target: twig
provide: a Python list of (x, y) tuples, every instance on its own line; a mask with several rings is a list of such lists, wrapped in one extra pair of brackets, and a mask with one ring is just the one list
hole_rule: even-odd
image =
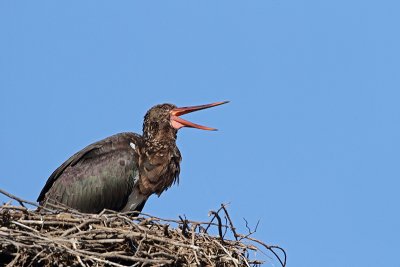
[(214, 211), (210, 211), (210, 214), (213, 214), (217, 220), (219, 225), (218, 226), (218, 230), (220, 238), (222, 243), (224, 244), (224, 240), (222, 230), (221, 224), (222, 225), (221, 219), (218, 213)]
[(214, 242), (220, 246), (221, 248), (231, 260), (235, 266), (239, 266), (237, 264), (238, 260), (232, 257), (232, 255), (228, 252), (224, 246), (215, 240), (212, 241)]
[(182, 225), (182, 234), (187, 238), (188, 238), (188, 234), (187, 231), (189, 227), (187, 222), (186, 218), (184, 219), (180, 216), (178, 217), (181, 219)]
[(249, 226), (248, 223), (248, 222), (244, 217), (243, 219), (245, 222), (245, 226), (247, 229), (249, 233), (246, 235), (242, 237), (243, 238), (241, 239), (246, 238), (252, 235), (257, 231), (260, 220), (258, 220), (254, 230), (252, 231)]
[(0, 188), (0, 193), (6, 195), (6, 196), (19, 202), (20, 205), (25, 208), (24, 204), (22, 203), (27, 203), (37, 207), (39, 206), (35, 203), (24, 200), (13, 195), (1, 189)]
[(235, 228), (231, 219), (228, 212), (227, 211), (224, 204), (221, 204), (221, 208), (223, 209), (228, 220), (230, 225), (230, 228), (232, 231), (235, 239), (238, 240), (238, 237), (236, 232), (236, 228)]
[[(267, 249), (267, 250), (271, 251), (278, 260), (280, 263), (282, 267), (285, 267), (286, 265), (287, 255), (284, 249), (278, 246), (274, 245), (268, 245), (254, 238), (252, 238), (248, 236), (239, 235), (240, 237), (244, 237), (249, 240), (253, 241), (261, 245)], [(278, 254), (274, 251), (274, 249), (278, 249), (279, 250), (284, 254), (284, 257), (283, 262), (281, 259)]]
[[(78, 261), (82, 267), (86, 267), (86, 266), (82, 261), (80, 256), (78, 255), (76, 255), (76, 257)], [(77, 250), (76, 243), (77, 242), (73, 241), (72, 244), (73, 249), (76, 250)]]
[(53, 210), (42, 207), (34, 202), (28, 201), (15, 196), (15, 195), (9, 193), (1, 189), (0, 188), (0, 193), (6, 196), (19, 202), (22, 207), (26, 208), (23, 203), (26, 203), (36, 207), (40, 207), (46, 210), (47, 211), (53, 212)]
[[(191, 242), (194, 247), (195, 245), (195, 237), (196, 229), (197, 225), (192, 225), (192, 238)], [(198, 258), (196, 250), (193, 250), (193, 251), (195, 258), (195, 259), (197, 266), (200, 266), (201, 265)]]
[[(210, 221), (205, 229), (206, 234), (208, 230), (212, 224), (213, 221), (216, 217), (214, 213), (214, 216)], [(217, 211), (216, 213), (218, 214), (222, 209), (222, 207), (220, 207)], [(217, 224), (218, 227), (220, 224)], [(210, 210), (209, 215), (211, 212)]]

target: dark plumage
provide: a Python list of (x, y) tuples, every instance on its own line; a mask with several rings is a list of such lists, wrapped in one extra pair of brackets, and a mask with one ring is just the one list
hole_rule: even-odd
[(192, 123), (182, 119), (178, 116), (191, 112), (223, 104), (227, 102), (218, 102), (212, 104), (190, 107), (179, 108), (171, 104), (163, 104), (155, 106), (147, 112), (144, 119), (142, 136), (134, 133), (122, 133), (111, 136), (88, 146), (71, 157), (53, 172), (47, 181), (38, 198), (39, 203), (45, 206), (49, 203), (60, 203), (85, 213), (97, 213), (105, 209), (109, 209), (117, 211), (141, 211), (150, 195), (155, 194), (159, 195), (179, 179), (181, 155), (176, 145), (177, 131), (183, 127), (192, 127), (207, 130), (214, 130), (214, 129)]

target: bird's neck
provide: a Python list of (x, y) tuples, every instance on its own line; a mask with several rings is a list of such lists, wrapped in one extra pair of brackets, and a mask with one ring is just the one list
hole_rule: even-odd
[(170, 132), (165, 132), (157, 131), (157, 132), (150, 134), (144, 135), (144, 138), (146, 147), (151, 148), (149, 147), (156, 149), (154, 150), (164, 149), (168, 149), (175, 148), (176, 146), (176, 137), (177, 139), (176, 133)]
[(148, 152), (152, 151), (155, 153), (164, 150), (173, 150), (175, 147), (176, 149), (176, 145), (175, 141), (168, 140), (170, 141), (164, 140), (146, 140), (145, 138), (145, 147)]
[(173, 128), (168, 125), (168, 127), (161, 127), (157, 125), (157, 127), (153, 127), (146, 125), (145, 125), (143, 133), (144, 140), (149, 144), (174, 144), (176, 143), (177, 135), (177, 130)]
[(178, 181), (179, 171), (179, 164), (181, 157), (179, 150), (176, 145), (176, 134), (172, 135), (168, 133), (155, 133), (151, 135), (143, 136), (144, 143), (140, 150), (139, 163), (140, 175), (139, 184), (140, 192), (145, 195), (149, 195), (155, 193), (159, 195), (165, 190), (170, 187), (173, 183)]

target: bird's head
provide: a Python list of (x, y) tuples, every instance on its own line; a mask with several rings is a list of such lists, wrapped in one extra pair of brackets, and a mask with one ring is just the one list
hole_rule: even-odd
[(144, 119), (143, 128), (143, 133), (145, 138), (150, 139), (166, 138), (166, 135), (170, 135), (170, 137), (176, 139), (176, 135), (177, 131), (183, 127), (188, 127), (200, 129), (205, 130), (216, 130), (215, 128), (211, 128), (206, 126), (199, 125), (183, 119), (179, 117), (179, 116), (196, 111), (213, 107), (224, 104), (230, 101), (224, 101), (204, 105), (184, 107), (178, 107), (172, 104), (160, 104), (153, 107), (147, 112)]

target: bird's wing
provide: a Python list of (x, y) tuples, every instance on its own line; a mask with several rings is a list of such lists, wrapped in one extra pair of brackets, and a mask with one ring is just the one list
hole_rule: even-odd
[(140, 144), (140, 136), (133, 133), (121, 133), (102, 140), (88, 146), (71, 157), (52, 173), (45, 185), (38, 198), (38, 201), (43, 204), (49, 200), (55, 201), (84, 212), (95, 213), (99, 212), (105, 208), (116, 210), (120, 210), (124, 207), (138, 177), (137, 156), (134, 147)]

